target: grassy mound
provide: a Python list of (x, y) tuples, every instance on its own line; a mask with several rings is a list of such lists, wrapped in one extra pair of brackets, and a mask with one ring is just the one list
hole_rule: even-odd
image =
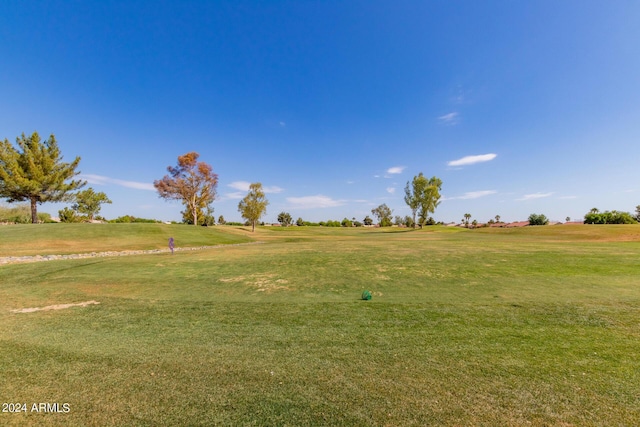
[(0, 247), (0, 256), (16, 256), (62, 254), (130, 250), (164, 249), (168, 247), (168, 239), (174, 237), (176, 247), (189, 247), (248, 242), (252, 240), (244, 231), (231, 227), (199, 227), (184, 225), (174, 225), (150, 223), (116, 224), (32, 224), (1, 226), (3, 244)]

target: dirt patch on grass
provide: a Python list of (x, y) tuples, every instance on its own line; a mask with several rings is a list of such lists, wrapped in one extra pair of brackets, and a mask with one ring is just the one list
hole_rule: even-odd
[(223, 278), (219, 278), (218, 280), (224, 283), (234, 283), (243, 282), (247, 279), (243, 276), (235, 276), (237, 277)]
[(78, 303), (60, 304), (42, 307), (26, 308), (11, 310), (12, 313), (29, 313), (38, 311), (57, 310), (65, 309), (73, 307), (85, 307), (89, 305), (96, 305), (101, 303), (91, 300), (93, 301), (87, 301)]
[(284, 285), (288, 283), (288, 281), (284, 279), (274, 279), (274, 275), (264, 275), (260, 277), (256, 277), (253, 285), (257, 288), (256, 291), (269, 293), (273, 291), (282, 290), (289, 290), (289, 287)]
[(240, 276), (225, 278), (219, 278), (218, 281), (225, 283), (241, 283), (256, 288), (256, 292), (264, 292), (268, 293), (280, 290), (290, 290), (289, 286), (285, 286), (289, 281), (285, 279), (279, 278), (274, 274), (262, 273), (264, 274), (254, 274), (247, 276)]

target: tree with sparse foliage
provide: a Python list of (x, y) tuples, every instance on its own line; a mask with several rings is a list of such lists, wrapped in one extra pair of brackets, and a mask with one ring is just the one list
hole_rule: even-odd
[(370, 211), (378, 219), (378, 223), (380, 227), (386, 227), (392, 225), (392, 210), (386, 204), (382, 204), (375, 208)]
[(266, 208), (269, 203), (265, 196), (261, 183), (252, 183), (249, 187), (249, 191), (246, 197), (241, 200), (238, 206), (238, 210), (241, 214), (252, 226), (252, 232), (255, 232), (255, 225), (266, 212)]
[(640, 205), (637, 205), (635, 209), (635, 217), (636, 221), (640, 222)]
[(292, 219), (291, 215), (288, 213), (283, 211), (279, 214), (278, 215), (277, 219), (279, 223), (283, 226), (287, 227), (291, 225), (293, 220)]
[(419, 175), (415, 176), (411, 182), (408, 181), (405, 187), (405, 195), (404, 199), (406, 203), (412, 211), (414, 227), (416, 223), (416, 214), (419, 214), (421, 228), (428, 219), (430, 213), (434, 213), (441, 197), (440, 193), (442, 182), (439, 178), (435, 177), (428, 179), (420, 171)]
[(301, 217), (299, 217), (296, 221), (296, 225), (299, 226), (304, 226), (305, 224), (305, 223)]
[(424, 194), (425, 189), (428, 184), (428, 180), (424, 176), (422, 172), (419, 175), (414, 177), (411, 183), (408, 181), (405, 187), (405, 195), (404, 199), (406, 204), (408, 205), (412, 213), (412, 220), (413, 226), (415, 229), (417, 211), (420, 206), (420, 195)]
[(178, 157), (178, 163), (176, 167), (166, 167), (169, 174), (164, 176), (161, 180), (154, 181), (154, 186), (157, 190), (160, 197), (169, 200), (180, 200), (186, 208), (184, 213), (190, 223), (198, 226), (199, 222), (198, 216), (208, 208), (215, 198), (218, 179), (218, 175), (214, 173), (212, 167), (208, 164), (198, 160), (199, 154), (195, 152), (190, 152)]
[(530, 215), (528, 219), (529, 221), (529, 225), (533, 226), (538, 225), (547, 225), (549, 221), (548, 220), (546, 216), (542, 214), (535, 214), (535, 213)]
[(373, 219), (371, 218), (367, 215), (363, 220), (363, 224), (367, 226), (369, 226), (373, 224)]
[(0, 198), (6, 198), (9, 203), (24, 201), (28, 201), (30, 205), (32, 223), (38, 223), (37, 204), (48, 202), (54, 202), (69, 201), (73, 197), (71, 192), (81, 188), (86, 185), (85, 181), (71, 179), (80, 173), (76, 169), (80, 161), (80, 157), (76, 157), (72, 163), (65, 163), (54, 135), (50, 135), (49, 139), (42, 141), (38, 133), (34, 132), (31, 136), (22, 135), (16, 139), (17, 149), (6, 139), (0, 142)]
[(225, 219), (223, 215), (220, 215), (218, 219), (218, 224), (223, 225), (226, 223)]
[(75, 202), (71, 208), (75, 211), (86, 216), (86, 220), (92, 221), (99, 212), (102, 204), (111, 204), (112, 202), (104, 192), (95, 192), (93, 188), (89, 188), (75, 194)]

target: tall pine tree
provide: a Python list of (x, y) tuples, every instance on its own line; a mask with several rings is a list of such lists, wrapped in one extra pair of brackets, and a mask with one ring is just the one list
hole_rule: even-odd
[(17, 149), (6, 139), (0, 143), (0, 197), (6, 198), (8, 202), (30, 201), (32, 222), (37, 224), (37, 204), (48, 202), (68, 201), (73, 197), (70, 192), (83, 187), (87, 182), (71, 179), (80, 173), (76, 169), (80, 161), (80, 156), (70, 163), (62, 162), (63, 157), (53, 134), (47, 139), (43, 141), (35, 131), (31, 136), (22, 135), (16, 139)]

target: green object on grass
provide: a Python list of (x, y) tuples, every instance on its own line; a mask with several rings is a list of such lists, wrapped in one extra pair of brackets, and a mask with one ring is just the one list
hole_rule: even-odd
[(371, 300), (372, 296), (371, 292), (367, 290), (366, 290), (362, 292), (361, 300)]

